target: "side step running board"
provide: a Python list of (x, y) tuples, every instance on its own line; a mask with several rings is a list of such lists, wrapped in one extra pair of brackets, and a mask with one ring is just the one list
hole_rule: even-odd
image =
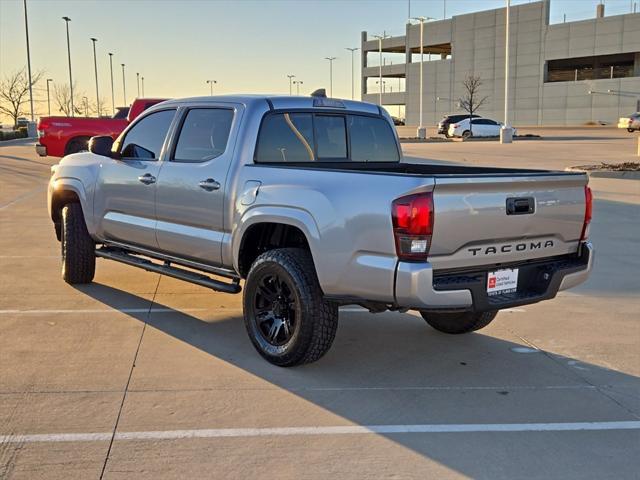
[(105, 258), (168, 276), (226, 293), (238, 293), (242, 290), (239, 284), (239, 280), (235, 280), (230, 283), (220, 281), (199, 273), (171, 266), (169, 262), (162, 264), (155, 263), (147, 259), (130, 254), (123, 250), (104, 247), (96, 250), (95, 255), (99, 257)]

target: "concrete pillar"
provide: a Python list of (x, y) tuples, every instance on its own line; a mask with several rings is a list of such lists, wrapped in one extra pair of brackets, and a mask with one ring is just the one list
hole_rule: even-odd
[(365, 49), (365, 43), (367, 40), (367, 32), (362, 30), (361, 35), (361, 50), (360, 48), (361, 56), (360, 54), (361, 62), (361, 68), (360, 72), (361, 80), (361, 100), (367, 92), (367, 83), (366, 79), (364, 75), (364, 70), (367, 66), (367, 53), (368, 53)]
[(406, 25), (405, 44), (405, 62), (408, 66), (412, 61), (411, 48), (411, 39), (410, 35), (411, 29), (411, 25), (408, 21)]
[(634, 64), (633, 75), (636, 76), (640, 76), (640, 53), (635, 53), (634, 56)]

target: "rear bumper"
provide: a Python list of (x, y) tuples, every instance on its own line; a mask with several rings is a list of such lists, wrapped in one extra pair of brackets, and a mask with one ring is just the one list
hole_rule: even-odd
[[(400, 262), (397, 268), (395, 298), (398, 306), (404, 308), (441, 311), (458, 310), (487, 311), (515, 307), (554, 298), (558, 291), (574, 287), (587, 279), (592, 268), (593, 260), (593, 246), (589, 243), (583, 243), (579, 253), (575, 255), (511, 265), (494, 266), (452, 271), (433, 271), (431, 264)], [(502, 268), (517, 268), (519, 272), (517, 292), (492, 296), (488, 296), (486, 292), (487, 271)]]
[(47, 147), (41, 144), (36, 144), (35, 149), (36, 149), (36, 153), (40, 156), (47, 156)]

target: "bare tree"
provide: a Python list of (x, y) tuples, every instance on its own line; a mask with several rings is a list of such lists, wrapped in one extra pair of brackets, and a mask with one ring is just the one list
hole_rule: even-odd
[[(66, 116), (71, 116), (71, 91), (68, 84), (59, 85), (61, 84), (54, 84), (53, 99), (58, 108), (59, 112), (61, 112)], [(73, 88), (74, 93), (73, 100), (74, 110), (74, 114), (82, 114), (82, 111), (80, 107), (82, 103), (81, 96), (83, 95), (77, 90), (75, 82)]]
[[(29, 90), (30, 86), (28, 77), (24, 68), (6, 76), (0, 83), (0, 112), (11, 117), (16, 127), (17, 125), (17, 118), (28, 113), (26, 108), (29, 98)], [(37, 72), (32, 77), (31, 86), (35, 85), (42, 77), (43, 72)]]
[(468, 75), (463, 82), (464, 91), (464, 95), (459, 98), (459, 106), (469, 114), (469, 130), (471, 136), (472, 134), (472, 116), (487, 102), (488, 96), (480, 97), (479, 90), (483, 83), (480, 76)]
[(89, 111), (91, 115), (95, 115), (97, 117), (101, 116), (100, 115), (100, 114), (105, 115), (107, 110), (106, 109), (106, 102), (104, 98), (99, 98), (97, 103), (95, 100), (89, 104)]

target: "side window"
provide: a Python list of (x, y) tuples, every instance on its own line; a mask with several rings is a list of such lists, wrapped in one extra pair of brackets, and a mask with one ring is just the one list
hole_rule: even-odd
[(226, 148), (234, 114), (231, 109), (213, 108), (196, 108), (188, 111), (182, 126), (173, 158), (177, 162), (201, 162), (213, 159), (223, 154)]
[(257, 144), (256, 161), (268, 163), (277, 162), (314, 162), (313, 141), (313, 130), (312, 115), (307, 113), (286, 113), (269, 115), (264, 118)]
[(344, 116), (315, 115), (315, 131), (317, 146), (317, 154), (319, 160), (325, 159), (346, 159), (347, 155), (346, 126)]
[(122, 142), (121, 156), (124, 158), (131, 158), (145, 160), (153, 160), (158, 159), (166, 136), (175, 113), (175, 110), (163, 110), (146, 116), (133, 126), (127, 133)]
[(399, 160), (399, 155), (394, 135), (390, 125), (384, 119), (364, 116), (350, 115), (348, 119), (351, 144), (351, 160), (355, 162), (395, 162)]

